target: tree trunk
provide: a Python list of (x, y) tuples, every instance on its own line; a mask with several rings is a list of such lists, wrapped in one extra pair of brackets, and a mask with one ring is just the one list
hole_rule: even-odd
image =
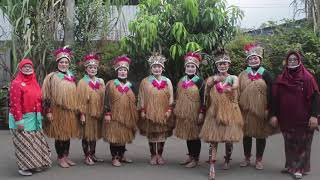
[(74, 34), (74, 29), (75, 11), (75, 0), (65, 0), (65, 1), (66, 19), (64, 31), (64, 44), (67, 45), (72, 45), (74, 42), (75, 37)]

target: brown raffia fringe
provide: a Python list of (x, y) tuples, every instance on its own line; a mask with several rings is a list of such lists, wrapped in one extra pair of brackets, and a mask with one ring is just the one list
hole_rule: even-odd
[(177, 95), (176, 105), (174, 111), (175, 116), (176, 120), (175, 135), (181, 139), (190, 140), (198, 139), (201, 128), (201, 125), (198, 124), (198, 117), (200, 109), (200, 97), (199, 90), (197, 86), (193, 86), (187, 89), (183, 88), (181, 85), (182, 81), (181, 80), (178, 84)]
[(113, 80), (112, 80), (107, 83), (107, 85), (106, 94), (109, 98), (111, 106), (112, 121), (116, 121), (120, 123), (127, 128), (132, 129), (136, 129), (137, 127), (137, 122), (139, 117), (138, 115), (135, 96), (132, 90), (131, 89), (126, 93), (123, 94), (117, 90)]
[(78, 105), (76, 91), (76, 83), (64, 80), (63, 80), (58, 77), (56, 72), (53, 72), (46, 76), (46, 77), (43, 84), (42, 90), (44, 99), (48, 99), (51, 101), (51, 105), (55, 105), (63, 107), (65, 109), (74, 110), (74, 111), (78, 110)]
[(200, 109), (200, 99), (199, 88), (198, 90), (197, 86), (193, 86), (187, 89), (186, 89), (181, 86), (181, 81), (178, 85), (177, 93), (176, 106), (175, 104), (174, 114), (179, 118), (183, 118), (183, 119), (187, 118), (191, 120), (196, 121), (198, 120), (198, 116)]
[(276, 132), (271, 126), (268, 121), (266, 112), (267, 106), (267, 86), (264, 80), (260, 80), (252, 81), (248, 78), (248, 74), (244, 71), (239, 75), (240, 93), (240, 100), (239, 102), (242, 113), (244, 120), (244, 132), (245, 136), (260, 138), (266, 138)]
[(81, 79), (78, 84), (77, 88), (78, 106), (80, 112), (86, 115), (86, 117), (91, 116), (89, 117), (94, 117), (94, 119), (101, 119), (104, 111), (104, 102), (105, 86), (103, 80), (99, 79), (99, 80), (101, 84), (100, 88), (97, 90), (93, 90), (93, 89), (89, 87), (88, 83)]
[(76, 87), (75, 83), (59, 79), (54, 71), (46, 76), (42, 87), (43, 97), (45, 99), (49, 99), (51, 103), (51, 107), (53, 119), (52, 121), (47, 121), (43, 124), (45, 124), (44, 129), (46, 133), (49, 137), (61, 140), (67, 140), (71, 138), (79, 138), (79, 122), (76, 113), (78, 109), (78, 104), (77, 100)]
[(136, 129), (128, 128), (124, 125), (116, 121), (112, 121), (109, 123), (104, 123), (103, 128), (104, 128), (103, 132), (103, 136), (104, 140), (110, 143), (123, 144), (131, 143), (135, 137)]
[(176, 121), (176, 126), (174, 132), (175, 135), (179, 138), (186, 140), (192, 140), (199, 139), (199, 134), (201, 130), (202, 126), (203, 125), (200, 125), (196, 122), (194, 120), (188, 119), (181, 119), (177, 118)]
[(276, 133), (278, 133), (278, 129), (276, 129), (272, 128), (272, 127), (267, 120), (263, 120), (259, 119), (260, 118), (254, 115), (256, 114), (249, 112), (242, 112), (244, 119), (246, 119), (244, 127), (244, 132), (245, 136), (253, 137), (258, 138), (265, 138)]
[(263, 79), (254, 81), (251, 81), (248, 77), (248, 75), (245, 71), (240, 74), (239, 78), (240, 88), (240, 98), (239, 102), (241, 110), (248, 111), (252, 112), (253, 113), (261, 119), (265, 118), (265, 111), (267, 108), (267, 86), (264, 80)]
[(229, 93), (218, 93), (215, 87), (212, 87), (209, 91), (209, 97), (208, 102), (210, 105), (207, 110), (205, 121), (203, 125), (200, 133), (200, 137), (206, 142), (238, 142), (243, 136), (243, 120), (242, 116), (237, 100), (238, 100), (237, 89), (236, 89)]
[(144, 97), (143, 100), (144, 108), (146, 112), (146, 118), (156, 123), (159, 123), (164, 125), (167, 123), (167, 119), (165, 118), (165, 114), (167, 111), (169, 107), (169, 103), (170, 95), (168, 86), (167, 85), (165, 89), (161, 90), (156, 89), (152, 84), (148, 82), (148, 78), (144, 78), (141, 83), (140, 85), (139, 94), (140, 97)]
[(210, 94), (211, 104), (212, 108), (209, 108), (207, 113), (211, 114), (215, 114), (214, 117), (216, 119), (217, 123), (225, 125), (230, 125), (234, 124), (238, 125), (242, 127), (244, 123), (242, 115), (237, 101), (238, 97), (237, 89), (236, 89), (231, 92), (226, 93), (222, 93), (222, 94), (218, 93), (215, 87), (214, 87), (210, 89)]
[(68, 110), (66, 110), (58, 106), (51, 106), (52, 111), (53, 119), (52, 121), (46, 120), (44, 124), (44, 130), (48, 136), (49, 137), (54, 138), (60, 140), (67, 140), (71, 138), (78, 138), (79, 136), (79, 131), (80, 127), (78, 119), (75, 112)]
[(85, 139), (89, 141), (97, 140), (101, 138), (102, 134), (101, 135), (102, 127), (103, 123), (102, 118), (97, 119), (97, 118), (92, 117), (88, 116), (86, 116), (86, 120), (85, 124), (82, 125), (81, 130), (81, 135), (80, 135), (82, 139)]

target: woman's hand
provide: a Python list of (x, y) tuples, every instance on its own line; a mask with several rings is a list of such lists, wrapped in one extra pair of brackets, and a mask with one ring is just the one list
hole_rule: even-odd
[(144, 111), (141, 111), (141, 118), (144, 120), (146, 117), (146, 115)]
[(85, 120), (85, 115), (83, 114), (81, 114), (80, 120), (82, 125), (85, 124), (86, 118)]
[(312, 129), (316, 129), (318, 126), (318, 121), (316, 117), (310, 117), (309, 122), (309, 127)]
[(47, 113), (46, 116), (49, 121), (52, 121), (53, 120), (53, 116), (52, 113)]
[(168, 119), (169, 119), (172, 113), (172, 110), (168, 110), (165, 114), (165, 118)]
[(204, 113), (200, 112), (202, 113), (199, 113), (198, 118), (198, 123), (199, 125), (203, 124), (204, 120)]
[(105, 115), (104, 117), (105, 123), (110, 123), (111, 121), (111, 115)]
[(20, 130), (24, 130), (24, 126), (22, 125), (17, 125), (17, 129)]
[(270, 122), (271, 126), (275, 128), (278, 127), (278, 120), (276, 116), (272, 116), (274, 117), (271, 117)]

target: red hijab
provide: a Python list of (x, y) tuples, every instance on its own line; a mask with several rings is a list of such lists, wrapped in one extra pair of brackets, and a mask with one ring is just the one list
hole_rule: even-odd
[(300, 66), (296, 68), (292, 69), (286, 67), (281, 75), (277, 78), (276, 84), (280, 84), (288, 87), (292, 87), (301, 86), (302, 82), (303, 84), (303, 88), (305, 92), (305, 97), (309, 100), (315, 91), (319, 93), (319, 89), (317, 84), (316, 81), (313, 76), (304, 66), (302, 62), (303, 55), (299, 52), (295, 51), (291, 51), (287, 54), (286, 61), (286, 66), (288, 65), (288, 60), (289, 56), (293, 54), (297, 56), (300, 64)]
[(42, 110), (42, 95), (40, 87), (36, 79), (35, 73), (29, 74), (31, 75), (26, 75), (21, 72), (22, 67), (27, 64), (31, 65), (33, 70), (33, 64), (31, 60), (27, 59), (23, 59), (18, 65), (19, 71), (16, 78), (12, 81), (10, 91), (10, 112), (14, 117), (15, 121), (19, 121), (23, 119), (23, 115), (26, 113), (35, 112), (41, 112)]
[(31, 60), (29, 59), (23, 59), (19, 64), (18, 66), (19, 70), (17, 77), (14, 80), (14, 81), (23, 82), (27, 84), (27, 85), (32, 84), (37, 84), (39, 86), (37, 81), (36, 78), (35, 72), (31, 73), (33, 74), (27, 75), (23, 74), (21, 70), (23, 66), (28, 64), (32, 66), (33, 71), (34, 71), (33, 64)]

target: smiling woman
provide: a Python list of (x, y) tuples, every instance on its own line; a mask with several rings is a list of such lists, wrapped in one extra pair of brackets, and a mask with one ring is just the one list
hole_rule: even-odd
[(303, 65), (303, 57), (302, 53), (294, 51), (290, 51), (287, 56), (285, 63), (286, 66), (282, 74), (278, 76), (273, 88), (273, 99), (271, 124), (275, 127), (279, 125), (284, 138), (284, 146), (286, 159), (284, 172), (292, 173), (297, 179), (301, 179), (303, 175), (310, 171), (311, 148), (314, 130), (318, 129), (318, 122), (317, 118), (320, 114), (319, 109), (319, 89), (314, 78)]
[(45, 122), (45, 130), (46, 134), (50, 137), (55, 138), (55, 146), (58, 157), (59, 165), (64, 168), (75, 165), (75, 163), (68, 158), (70, 145), (70, 138), (74, 138), (79, 137), (79, 123), (76, 115), (78, 103), (77, 99), (75, 78), (71, 71), (69, 71), (69, 65), (71, 60), (72, 54), (71, 48), (66, 47), (56, 49), (55, 54), (55, 60), (57, 64), (57, 68), (58, 70), (47, 75), (44, 81), (42, 88), (43, 94), (43, 98), (45, 102), (45, 112), (47, 119)]
[(24, 59), (19, 64), (19, 72), (16, 78), (12, 81), (10, 89), (10, 103), (9, 128), (11, 129), (17, 162), (20, 174), (24, 176), (31, 176), (33, 171), (40, 171), (44, 168), (51, 166), (50, 151), (44, 135), (42, 131), (42, 94), (34, 73), (32, 60)]

